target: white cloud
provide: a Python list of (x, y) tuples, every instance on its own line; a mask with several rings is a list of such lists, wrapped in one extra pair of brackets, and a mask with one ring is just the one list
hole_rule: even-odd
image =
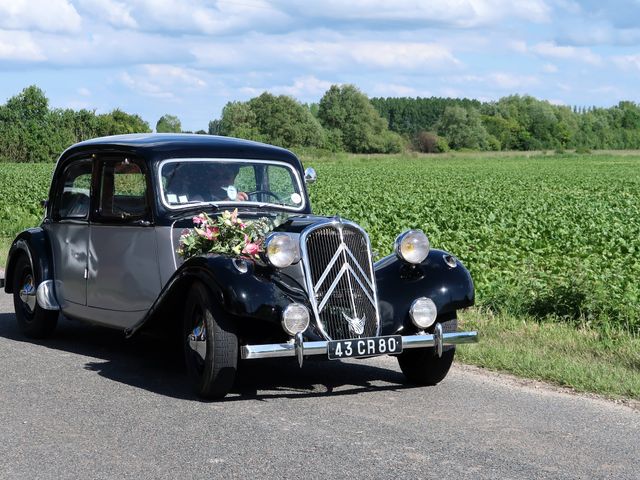
[(69, 33), (78, 32), (81, 26), (81, 18), (74, 6), (66, 0), (3, 0), (0, 4), (0, 28), (15, 30), (35, 30), (43, 32), (65, 32)]
[(238, 42), (226, 44), (197, 44), (192, 51), (200, 65), (212, 68), (229, 68), (250, 65), (254, 69), (264, 68), (272, 70), (276, 64), (279, 68), (295, 66), (303, 67), (308, 70), (333, 71), (357, 67), (379, 70), (406, 70), (427, 72), (455, 69), (461, 66), (461, 62), (445, 47), (431, 43), (408, 43), (389, 41), (358, 41), (343, 39), (332, 41), (306, 41), (290, 36), (253, 36)]
[(545, 64), (542, 68), (542, 70), (546, 73), (556, 73), (558, 72), (558, 68), (556, 65), (552, 64)]
[(548, 21), (551, 10), (543, 0), (532, 0), (525, 2), (513, 2), (506, 0), (436, 0), (428, 2), (417, 0), (398, 0), (391, 2), (387, 0), (355, 0), (348, 2), (341, 0), (309, 0), (301, 3), (274, 0), (272, 3), (293, 16), (307, 18), (316, 25), (348, 22), (361, 24), (366, 23), (387, 23), (406, 24), (424, 27), (430, 25), (446, 25), (465, 28), (472, 28), (480, 26), (493, 25), (506, 18), (518, 18), (536, 22)]
[(17, 31), (8, 31), (0, 30), (0, 61), (31, 62), (41, 62), (46, 60), (46, 56), (42, 50), (34, 40), (31, 34), (27, 32)]
[(599, 55), (594, 53), (589, 49), (570, 46), (560, 46), (551, 42), (542, 42), (530, 47), (530, 51), (542, 57), (566, 60), (573, 60), (582, 62), (597, 66), (602, 65), (602, 59)]
[(183, 92), (203, 89), (207, 86), (207, 82), (202, 78), (203, 74), (194, 70), (178, 67), (166, 65), (143, 65), (133, 73), (126, 72), (120, 73), (119, 80), (130, 89), (140, 94), (153, 97), (165, 99), (175, 99), (180, 97)]
[(82, 12), (89, 15), (94, 18), (98, 18), (103, 20), (115, 27), (135, 28), (139, 25), (131, 15), (131, 6), (119, 1), (111, 0), (78, 0), (77, 3)]
[(496, 72), (483, 75), (468, 75), (455, 77), (450, 80), (453, 83), (477, 83), (486, 85), (492, 87), (497, 87), (504, 90), (511, 91), (515, 91), (537, 85), (541, 82), (539, 80), (536, 76), (514, 74), (502, 72)]
[(377, 83), (372, 87), (371, 92), (372, 96), (391, 97), (428, 97), (432, 96), (431, 92), (425, 91), (421, 91), (413, 87), (407, 85), (394, 83)]
[(617, 56), (613, 57), (613, 61), (616, 66), (623, 70), (627, 71), (632, 70), (636, 70), (640, 71), (640, 53), (635, 55), (627, 55)]
[(497, 86), (500, 88), (507, 90), (517, 90), (539, 84), (539, 81), (536, 77), (527, 75), (521, 75), (506, 73), (491, 73), (486, 78), (486, 82)]
[(91, 92), (88, 88), (84, 87), (80, 87), (77, 91), (78, 95), (85, 97), (87, 97), (91, 96)]
[(115, 26), (123, 26), (148, 31), (168, 33), (219, 35), (257, 30), (265, 30), (276, 29), (285, 24), (293, 24), (290, 18), (271, 6), (268, 2), (261, 0), (242, 2), (223, 1), (213, 2), (194, 0), (131, 0), (125, 3), (114, 0), (81, 0), (83, 9), (106, 12), (110, 15), (110, 22)]

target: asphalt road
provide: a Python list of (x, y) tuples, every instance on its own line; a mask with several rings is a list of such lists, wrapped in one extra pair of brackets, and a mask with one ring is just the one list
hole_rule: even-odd
[(0, 479), (78, 478), (298, 478), (488, 478), (640, 478), (640, 412), (626, 406), (549, 389), (523, 385), (493, 374), (489, 375), (466, 368), (454, 368), (444, 382), (434, 388), (407, 387), (394, 359), (388, 357), (350, 362), (308, 362), (301, 371), (293, 361), (254, 361), (245, 365), (237, 386), (224, 402), (199, 402), (186, 386), (178, 353), (168, 344), (148, 337), (126, 342), (118, 332), (62, 320), (53, 340), (29, 342), (18, 335), (10, 296), (0, 292)]

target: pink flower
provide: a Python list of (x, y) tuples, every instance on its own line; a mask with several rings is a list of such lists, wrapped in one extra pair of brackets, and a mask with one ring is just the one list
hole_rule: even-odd
[(260, 251), (260, 245), (256, 243), (247, 243), (241, 253), (245, 253), (251, 256), (253, 256), (257, 255)]
[(218, 237), (219, 231), (218, 227), (215, 227), (211, 228), (211, 227), (207, 225), (204, 231), (204, 237), (208, 240), (214, 240)]
[(200, 215), (193, 217), (192, 222), (196, 225), (204, 224), (206, 220), (203, 214), (200, 214)]
[(231, 214), (231, 221), (233, 224), (237, 223), (238, 219), (238, 212), (237, 207)]

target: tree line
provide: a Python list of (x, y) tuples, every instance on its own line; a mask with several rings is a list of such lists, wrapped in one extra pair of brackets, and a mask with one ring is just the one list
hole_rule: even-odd
[[(317, 103), (303, 104), (288, 96), (264, 93), (247, 101), (234, 101), (226, 104), (220, 118), (209, 122), (208, 131), (200, 130), (195, 133), (232, 136), (265, 142), (287, 148), (308, 147), (357, 153), (396, 153), (408, 149), (436, 153), (451, 150), (630, 149), (640, 149), (640, 105), (626, 100), (610, 108), (560, 106), (528, 96), (512, 95), (493, 102), (481, 102), (477, 100), (444, 98), (369, 98), (353, 85), (332, 85)], [(36, 86), (29, 86), (0, 106), (0, 161), (27, 162), (53, 161), (68, 146), (86, 139), (115, 134), (152, 132), (150, 125), (139, 116), (116, 109), (103, 115), (90, 110), (51, 109), (43, 91)], [(155, 125), (156, 132), (182, 132), (181, 123), (176, 115), (162, 115)]]

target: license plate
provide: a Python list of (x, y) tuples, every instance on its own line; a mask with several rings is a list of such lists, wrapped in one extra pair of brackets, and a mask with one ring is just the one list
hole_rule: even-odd
[(353, 358), (368, 357), (389, 354), (397, 354), (402, 352), (402, 337), (399, 335), (391, 336), (366, 338), (334, 341), (328, 342), (328, 358), (331, 360), (347, 358)]

